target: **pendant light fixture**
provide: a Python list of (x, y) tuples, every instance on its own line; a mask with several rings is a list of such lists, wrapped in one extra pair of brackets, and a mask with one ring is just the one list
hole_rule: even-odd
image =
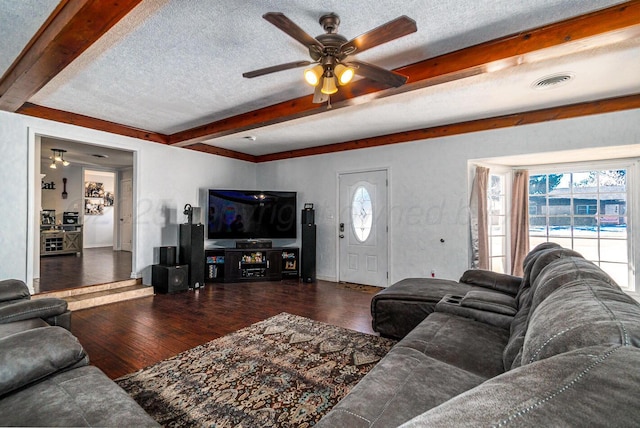
[(57, 167), (56, 162), (60, 162), (65, 167), (69, 165), (70, 163), (64, 159), (64, 153), (66, 153), (66, 150), (62, 149), (51, 149), (53, 153), (53, 155), (49, 158), (53, 161), (50, 165), (51, 170), (52, 169), (57, 169)]

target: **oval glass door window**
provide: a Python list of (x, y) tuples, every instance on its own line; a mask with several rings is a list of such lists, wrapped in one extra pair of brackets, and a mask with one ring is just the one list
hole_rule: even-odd
[(373, 221), (373, 209), (370, 194), (364, 186), (359, 186), (354, 193), (352, 203), (351, 222), (354, 233), (358, 241), (363, 242), (367, 240), (371, 232)]

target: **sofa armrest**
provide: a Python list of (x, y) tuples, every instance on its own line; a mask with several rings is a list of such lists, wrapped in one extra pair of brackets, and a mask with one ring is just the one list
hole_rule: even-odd
[(0, 281), (0, 302), (4, 302), (16, 300), (30, 300), (30, 293), (28, 288), (24, 282), (19, 280), (13, 279), (9, 279)]
[(517, 309), (517, 305), (515, 300), (513, 297), (500, 293), (490, 291), (478, 290), (472, 290), (467, 292), (459, 304), (463, 307), (468, 307), (490, 312), (493, 312), (511, 316), (515, 316)]
[(60, 371), (88, 364), (88, 357), (77, 339), (68, 331), (59, 327), (48, 326), (24, 331), (11, 335), (0, 340), (0, 396), (29, 384), (35, 382)]
[(466, 296), (446, 295), (436, 304), (435, 311), (449, 313), (458, 316), (475, 320), (476, 321), (508, 330), (514, 317), (512, 315), (491, 311), (488, 306), (483, 309), (471, 306), (463, 306), (462, 302)]
[(44, 318), (45, 322), (52, 326), (57, 326), (62, 327), (70, 331), (71, 329), (71, 311), (67, 310), (60, 314), (55, 315)]
[(473, 269), (465, 271), (459, 281), (459, 282), (494, 290), (513, 296), (516, 296), (519, 290), (522, 281), (521, 277), (505, 274), (485, 270)]
[(41, 298), (43, 299), (25, 300), (20, 300), (0, 306), (0, 323), (5, 323), (23, 320), (33, 318), (40, 318), (45, 319), (63, 314), (67, 311), (67, 303), (65, 300), (56, 298)]

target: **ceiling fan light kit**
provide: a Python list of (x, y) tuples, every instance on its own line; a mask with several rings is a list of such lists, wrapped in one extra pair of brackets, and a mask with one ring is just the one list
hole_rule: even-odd
[(329, 100), (327, 96), (338, 92), (338, 85), (347, 85), (356, 74), (382, 83), (392, 87), (397, 87), (402, 85), (407, 81), (407, 77), (395, 72), (351, 58), (352, 55), (417, 31), (417, 27), (415, 21), (405, 16), (394, 19), (349, 41), (337, 32), (340, 21), (339, 16), (333, 13), (326, 14), (319, 18), (319, 22), (326, 33), (313, 38), (282, 13), (270, 12), (263, 15), (264, 19), (274, 25), (307, 48), (312, 61), (297, 61), (278, 65), (243, 73), (243, 77), (251, 78), (289, 69), (317, 64), (304, 70), (304, 80), (309, 84), (315, 87), (313, 102), (318, 104)]
[(337, 85), (336, 87), (335, 77), (331, 75), (324, 76), (321, 92), (325, 94), (330, 95), (336, 93), (338, 90)]
[(321, 79), (324, 72), (324, 69), (322, 65), (319, 64), (311, 68), (309, 68), (304, 71), (304, 75), (305, 81), (309, 84), (313, 86), (317, 86), (320, 82)]
[(351, 81), (355, 74), (355, 70), (351, 67), (346, 66), (342, 64), (338, 64), (335, 68), (335, 73), (337, 78), (340, 85), (345, 85)]

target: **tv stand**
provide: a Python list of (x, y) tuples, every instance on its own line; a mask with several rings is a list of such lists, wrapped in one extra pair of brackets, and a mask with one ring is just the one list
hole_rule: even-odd
[(238, 282), (279, 280), (299, 277), (299, 247), (261, 248), (233, 248), (211, 249), (205, 250), (205, 282), (211, 283), (220, 282)]

